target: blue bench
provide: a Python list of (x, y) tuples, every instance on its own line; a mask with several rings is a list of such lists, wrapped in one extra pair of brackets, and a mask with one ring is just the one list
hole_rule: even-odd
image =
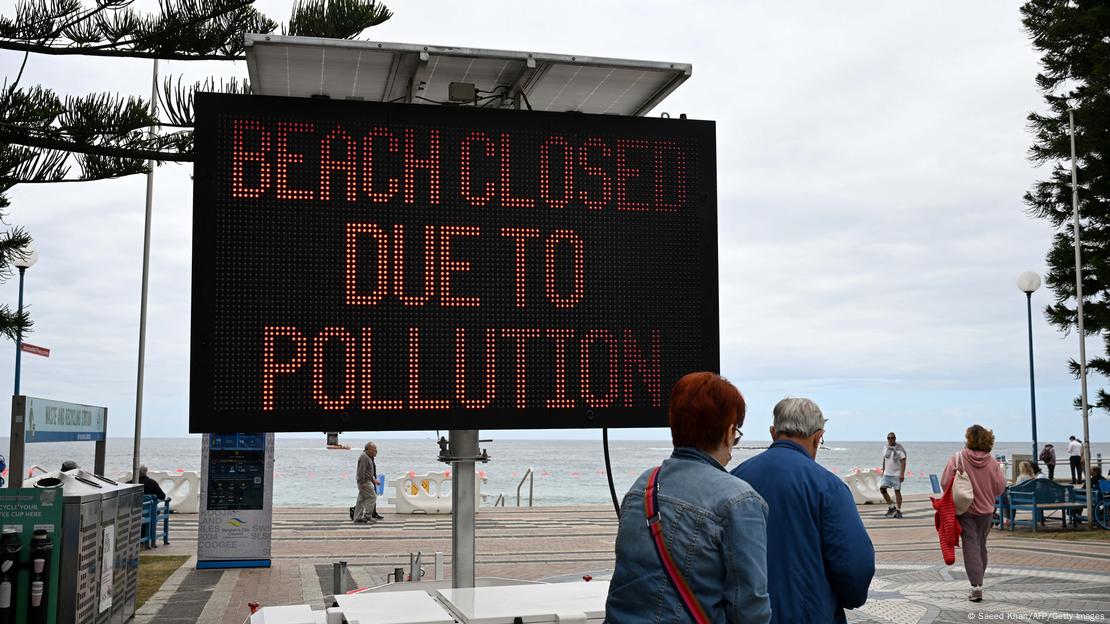
[(1004, 495), (1004, 503), (1010, 519), (1010, 530), (1012, 531), (1017, 523), (1016, 514), (1020, 511), (1030, 511), (1031, 517), (1030, 522), (1035, 533), (1038, 525), (1044, 523), (1046, 514), (1060, 512), (1060, 518), (1065, 529), (1070, 516), (1074, 527), (1077, 523), (1074, 515), (1085, 507), (1085, 503), (1077, 502), (1072, 488), (1063, 486), (1047, 479), (1033, 479), (1017, 485), (1008, 486)]
[(156, 548), (159, 537), (163, 544), (169, 544), (169, 524), (171, 499), (168, 498), (160, 502), (155, 496), (147, 495), (143, 499), (142, 518), (141, 544), (149, 548)]

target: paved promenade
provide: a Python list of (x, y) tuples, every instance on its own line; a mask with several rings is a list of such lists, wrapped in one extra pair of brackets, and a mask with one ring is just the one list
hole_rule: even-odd
[[(849, 622), (917, 623), (987, 621), (1059, 622), (1069, 615), (1093, 613), (1091, 621), (1110, 621), (1110, 542), (1044, 540), (1019, 537), (995, 530), (989, 543), (991, 558), (984, 589), (985, 601), (977, 605), (965, 601), (968, 587), (961, 565), (943, 566), (927, 498), (909, 501), (902, 520), (884, 518), (885, 506), (864, 505), (859, 509), (877, 550), (877, 571), (866, 606), (849, 614)], [(372, 526), (350, 524), (346, 509), (279, 509), (274, 517), (273, 568), (266, 570), (196, 571), (190, 559), (139, 612), (135, 622), (226, 624), (242, 624), (252, 600), (267, 605), (306, 603), (322, 606), (332, 593), (332, 562), (342, 559), (349, 563), (348, 587), (380, 585), (395, 567), (408, 569), (409, 552), (423, 551), (428, 578), (432, 575), (432, 552), (450, 553), (450, 516), (399, 516), (383, 511), (386, 519)], [(531, 508), (482, 508), (477, 519), (477, 575), (537, 580), (575, 580), (584, 574), (606, 579), (614, 564), (615, 514), (610, 506)], [(172, 544), (155, 549), (152, 554), (196, 554), (196, 516), (174, 515), (171, 530)], [(449, 554), (444, 567), (450, 572)]]

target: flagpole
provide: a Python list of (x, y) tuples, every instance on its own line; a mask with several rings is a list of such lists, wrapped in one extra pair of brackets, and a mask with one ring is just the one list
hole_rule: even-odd
[[(147, 177), (141, 293), (136, 392), (135, 422), (134, 435), (132, 482), (138, 484), (140, 459), (144, 380), (149, 271), (152, 207), (155, 161), (150, 159)], [(157, 99), (158, 73), (158, 59), (154, 59), (153, 65), (150, 110), (152, 117), (156, 119), (158, 114)], [(157, 127), (152, 125), (150, 135), (153, 136)]]
[(1072, 162), (1071, 166), (1074, 244), (1075, 256), (1078, 333), (1080, 342), (1079, 364), (1081, 387), (1081, 402), (1083, 425), (1083, 454), (1082, 461), (1085, 477), (1087, 523), (1089, 531), (1094, 529), (1092, 484), (1090, 478), (1089, 458), (1090, 458), (1089, 413), (1087, 385), (1083, 302), (1080, 225), (1078, 201), (1076, 152), (1073, 110), (1069, 110), (1069, 128)]

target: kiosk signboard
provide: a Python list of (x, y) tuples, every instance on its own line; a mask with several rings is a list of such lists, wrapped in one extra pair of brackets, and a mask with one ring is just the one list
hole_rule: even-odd
[(271, 97), (197, 94), (196, 107), (190, 428), (193, 432), (461, 429), (664, 426), (669, 388), (685, 372), (719, 369), (715, 131), (713, 122)]
[(203, 471), (200, 494), (200, 511), (198, 531), (198, 568), (269, 566), (271, 537), (274, 437), (272, 433), (204, 434), (202, 445), (202, 459)]

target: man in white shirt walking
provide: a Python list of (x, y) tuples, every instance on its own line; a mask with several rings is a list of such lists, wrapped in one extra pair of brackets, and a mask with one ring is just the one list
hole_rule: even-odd
[[(888, 506), (886, 517), (902, 518), (901, 508), (902, 504), (901, 484), (904, 480), (907, 462), (907, 454), (903, 446), (896, 441), (896, 436), (894, 432), (889, 432), (887, 438), (887, 445), (884, 449), (883, 464), (883, 474), (880, 485), (880, 491)], [(895, 500), (893, 503), (888, 493), (888, 489), (893, 489), (895, 494)]]
[(1067, 452), (1068, 451), (1072, 483), (1074, 485), (1084, 481), (1083, 452), (1083, 447), (1081, 442), (1074, 436), (1070, 436)]

